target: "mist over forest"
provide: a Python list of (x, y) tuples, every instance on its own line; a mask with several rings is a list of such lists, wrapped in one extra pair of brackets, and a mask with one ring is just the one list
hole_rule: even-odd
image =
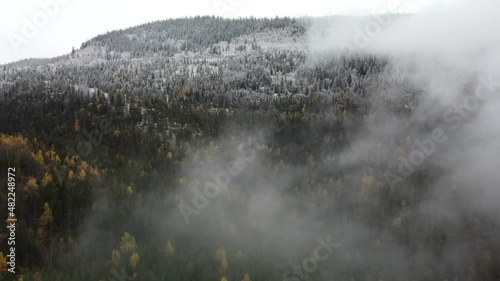
[[(9, 232), (0, 231), (0, 280), (46, 281), (89, 280), (268, 281), (371, 281), (394, 280), (500, 281), (500, 126), (499, 109), (500, 67), (499, 1), (480, 0), (433, 4), (418, 14), (402, 14), (396, 7), (381, 15), (359, 16), (248, 18), (231, 19), (209, 16), (161, 20), (95, 36), (67, 54), (55, 58), (28, 59), (0, 66), (0, 171), (15, 167), (16, 273), (9, 272)], [(0, 217), (10, 219), (8, 175), (0, 172)]]

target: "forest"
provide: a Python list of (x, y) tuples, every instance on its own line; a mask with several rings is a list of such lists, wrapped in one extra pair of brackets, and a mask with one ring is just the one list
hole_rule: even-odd
[[(49, 59), (29, 59), (0, 66), (0, 217), (8, 219), (7, 168), (15, 168), (16, 273), (8, 273), (8, 234), (0, 231), (0, 280), (33, 281), (128, 280), (227, 281), (308, 280), (362, 281), (402, 280), (500, 281), (500, 230), (497, 169), (498, 159), (497, 122), (491, 121), (496, 99), (477, 106), (458, 126), (450, 126), (450, 119), (461, 115), (448, 112), (447, 101), (437, 99), (427, 81), (430, 70), (410, 58), (403, 61), (386, 53), (347, 51), (316, 52), (308, 47), (312, 29), (319, 28), (311, 18), (251, 18), (229, 19), (207, 16), (157, 21), (122, 30), (111, 31), (91, 39), (66, 55)], [(455, 81), (453, 102), (469, 98), (483, 82), (474, 68), (451, 70), (453, 64), (432, 61), (432, 71), (460, 73), (445, 82)], [(399, 172), (420, 146), (438, 128), (444, 128), (448, 141), (436, 145), (429, 155), (404, 176)]]

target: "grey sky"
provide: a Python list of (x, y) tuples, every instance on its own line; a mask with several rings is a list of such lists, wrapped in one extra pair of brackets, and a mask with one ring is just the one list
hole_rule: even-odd
[[(319, 16), (340, 14), (355, 15), (374, 13), (378, 13), (387, 9), (391, 1), (399, 1), (405, 12), (416, 12), (430, 2), (446, 0), (309, 0), (305, 1), (275, 0), (194, 0), (172, 1), (152, 0), (130, 1), (104, 0), (36, 0), (10, 1), (2, 0), (0, 7), (0, 64), (30, 57), (52, 57), (70, 52), (72, 47), (78, 48), (85, 41), (99, 34), (116, 29), (124, 28), (151, 21), (169, 18), (200, 15), (215, 15), (227, 17), (240, 17), (250, 16), (263, 17), (286, 16)], [(42, 7), (42, 3), (51, 3), (56, 5), (49, 5), (49, 9)], [(34, 24), (35, 30), (29, 28), (30, 23)]]

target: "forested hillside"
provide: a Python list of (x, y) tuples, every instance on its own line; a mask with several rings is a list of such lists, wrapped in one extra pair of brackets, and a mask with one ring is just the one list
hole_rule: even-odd
[[(210, 16), (159, 21), (99, 35), (66, 55), (51, 59), (22, 61), (0, 67), (0, 178), (0, 216), (7, 219), (7, 168), (16, 167), (17, 274), (7, 273), (7, 235), (0, 234), (0, 280), (103, 280), (208, 280), (234, 281), (301, 280), (475, 280), (500, 281), (500, 234), (497, 205), (482, 199), (491, 195), (489, 188), (469, 189), (476, 186), (493, 186), (499, 182), (485, 174), (468, 172), (466, 181), (451, 177), (450, 156), (468, 143), (453, 140), (458, 131), (449, 131), (449, 146), (438, 148), (407, 175), (394, 177), (402, 160), (419, 148), (419, 138), (448, 123), (440, 114), (447, 109), (438, 101), (428, 98), (430, 90), (414, 75), (418, 66), (409, 59), (404, 65), (388, 55), (359, 52), (314, 53), (308, 46), (312, 19), (223, 19)], [(480, 82), (474, 69), (462, 71), (458, 97), (467, 97)], [(327, 258), (317, 256), (318, 239), (337, 245), (321, 251)], [(303, 262), (307, 257), (316, 267), (312, 270)], [(480, 113), (464, 122), (474, 125)], [(435, 68), (448, 70), (449, 65), (436, 64)]]

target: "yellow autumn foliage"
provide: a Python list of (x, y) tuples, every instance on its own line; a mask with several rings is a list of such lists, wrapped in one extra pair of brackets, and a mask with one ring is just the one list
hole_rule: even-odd
[(55, 151), (54, 150), (50, 150), (45, 152), (45, 158), (51, 161), (55, 162), (60, 163), (61, 161), (59, 157)]
[(245, 273), (244, 277), (242, 281), (251, 281), (250, 277), (248, 273)]
[(39, 226), (37, 230), (37, 239), (40, 241), (45, 240), (47, 237), (47, 232), (46, 230), (49, 224), (53, 222), (52, 212), (48, 203), (44, 203), (44, 211), (39, 220), (40, 221)]
[(136, 251), (137, 245), (134, 237), (133, 237), (127, 232), (125, 232), (125, 233), (121, 240), (122, 240), (120, 244), (120, 249), (121, 253), (131, 253)]
[(88, 170), (90, 166), (88, 164), (86, 161), (81, 161), (80, 166), (79, 166), (81, 169)]
[(135, 270), (136, 269), (140, 259), (140, 257), (138, 253), (134, 253), (130, 258), (130, 264), (131, 268)]
[(52, 175), (48, 174), (50, 173), (45, 173), (45, 174), (42, 180), (42, 184), (44, 187), (51, 184), (52, 182), (53, 184), (53, 179)]
[(86, 174), (85, 170), (82, 169), (79, 174), (78, 177), (80, 180), (85, 180), (86, 178)]
[(94, 168), (90, 167), (90, 171), (91, 175), (93, 175), (95, 177), (99, 177), (100, 175), (100, 173), (98, 169), (96, 168)]
[(224, 257), (221, 261), (221, 266), (222, 270), (226, 270), (229, 264), (228, 263), (227, 259), (225, 258)]
[(76, 164), (76, 159), (73, 155), (72, 157), (66, 157), (64, 161), (64, 163), (67, 165), (65, 166), (74, 167)]
[(38, 165), (43, 166), (45, 165), (45, 163), (43, 155), (41, 151), (42, 150), (38, 150), (38, 152), (36, 154), (32, 152), (31, 155), (34, 160)]
[(216, 255), (217, 260), (219, 260), (219, 261), (226, 258), (226, 252), (223, 248), (219, 248), (216, 252), (215, 257)]
[(134, 192), (132, 187), (130, 186), (128, 186), (127, 189), (127, 195), (131, 196), (133, 193)]
[(39, 187), (36, 181), (36, 178), (32, 177), (27, 181), (26, 185), (25, 190), (35, 189), (39, 189), (37, 188)]
[(7, 268), (7, 258), (2, 254), (4, 253), (0, 252), (0, 272), (6, 272)]
[(168, 241), (167, 242), (166, 247), (166, 251), (167, 255), (173, 255), (175, 253), (175, 249), (170, 240)]
[(14, 149), (26, 148), (28, 143), (28, 139), (21, 137), (23, 136), (11, 136), (3, 134), (0, 134), (0, 145), (8, 147)]
[(44, 211), (41, 217), (40, 218), (40, 225), (44, 227), (45, 227), (53, 222), (52, 212), (50, 207), (48, 203), (46, 202), (44, 205)]
[(112, 265), (115, 269), (120, 267), (121, 263), (121, 256), (118, 250), (116, 249), (112, 251), (112, 256), (111, 261)]

